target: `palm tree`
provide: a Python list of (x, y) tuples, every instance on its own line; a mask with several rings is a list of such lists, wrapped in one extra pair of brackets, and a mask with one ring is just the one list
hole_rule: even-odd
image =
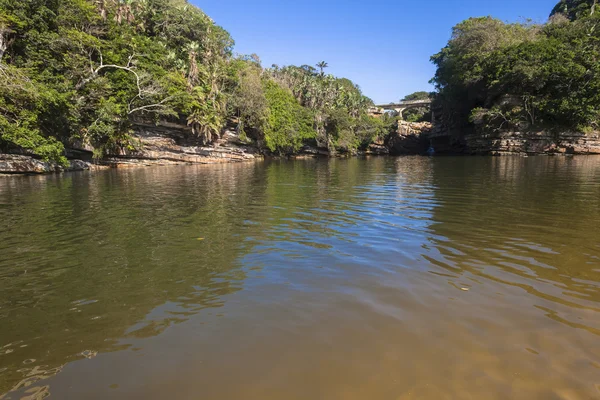
[(322, 61), (316, 64), (316, 66), (320, 69), (320, 73), (322, 77), (324, 74), (324, 69), (329, 67), (328, 63), (324, 61)]
[(199, 52), (200, 44), (196, 42), (192, 42), (187, 45), (189, 66), (187, 77), (188, 83), (190, 89), (194, 87), (198, 83), (199, 69), (197, 59)]

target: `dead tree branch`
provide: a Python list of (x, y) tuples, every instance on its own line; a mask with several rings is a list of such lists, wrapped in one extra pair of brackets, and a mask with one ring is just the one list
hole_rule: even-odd
[[(131, 100), (128, 105), (128, 116), (137, 112), (155, 112), (168, 111), (169, 107), (166, 103), (174, 98), (171, 95), (158, 102), (135, 107), (132, 105), (138, 100), (144, 100), (151, 97), (160, 95), (160, 88), (151, 84), (147, 86), (143, 86), (143, 76), (136, 71), (135, 60), (137, 54), (134, 53), (128, 57), (127, 65), (104, 64), (103, 53), (98, 49), (92, 49), (88, 54), (90, 62), (90, 76), (84, 79), (76, 85), (76, 90), (80, 90), (99, 76), (102, 71), (108, 69), (121, 70), (126, 71), (134, 75), (136, 82), (136, 87), (138, 92)], [(97, 53), (99, 58), (99, 65), (95, 66), (93, 59), (94, 53)]]

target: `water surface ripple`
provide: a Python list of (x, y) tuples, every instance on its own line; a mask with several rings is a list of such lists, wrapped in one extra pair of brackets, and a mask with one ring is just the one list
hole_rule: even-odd
[(570, 399), (600, 399), (600, 157), (417, 158), (408, 157), (153, 168), (43, 176), (0, 176), (0, 399), (224, 399)]

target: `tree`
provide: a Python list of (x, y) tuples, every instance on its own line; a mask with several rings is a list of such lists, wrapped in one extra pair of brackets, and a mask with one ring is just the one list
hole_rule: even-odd
[(324, 76), (324, 69), (329, 67), (328, 63), (324, 62), (326, 61), (322, 61), (316, 64), (318, 65), (316, 65), (320, 70), (320, 75), (323, 76)]
[(236, 67), (237, 73), (237, 84), (231, 95), (230, 103), (233, 109), (233, 113), (238, 119), (238, 131), (243, 136), (250, 134), (253, 138), (261, 140), (264, 138), (264, 133), (268, 115), (268, 109), (267, 102), (263, 88), (262, 76), (262, 69), (260, 65), (260, 61), (256, 58), (238, 60)]
[(405, 96), (401, 101), (408, 101), (423, 100), (427, 100), (431, 98), (431, 93), (423, 91), (419, 91)]
[(557, 14), (561, 14), (565, 15), (572, 21), (582, 17), (589, 16), (593, 15), (597, 10), (598, 0), (561, 0), (553, 9), (550, 15), (551, 17)]
[(232, 37), (199, 9), (184, 0), (0, 0), (0, 147), (4, 150), (25, 152), (46, 159), (64, 162), (65, 147), (81, 142), (93, 148), (96, 158), (137, 149), (133, 134), (137, 125), (164, 121), (190, 125), (188, 140), (208, 144), (218, 139), (229, 119), (237, 120), (241, 131), (276, 152), (284, 154), (295, 151), (305, 143), (318, 143), (335, 151), (335, 143), (329, 139), (325, 126), (330, 113), (335, 110), (346, 112), (355, 124), (372, 102), (352, 82), (325, 74), (326, 62), (320, 62), (317, 68), (308, 65), (280, 67), (264, 70), (257, 56), (234, 57)]
[[(557, 6), (550, 21), (545, 25), (525, 24), (506, 24), (490, 18), (469, 19), (456, 26), (448, 45), (432, 58), (437, 70), (433, 82), (438, 90), (435, 99), (436, 103), (443, 111), (442, 118), (447, 125), (462, 132), (514, 129), (520, 130), (558, 128), (566, 129), (593, 130), (600, 128), (600, 32), (597, 28), (600, 23), (600, 13), (595, 12), (596, 1), (564, 0)], [(560, 17), (559, 10), (564, 10), (573, 22)]]
[(268, 149), (281, 155), (290, 154), (297, 152), (305, 141), (310, 139), (314, 139), (316, 135), (312, 122), (312, 117), (309, 111), (301, 106), (294, 97), (291, 92), (281, 87), (272, 81), (266, 81), (264, 90), (269, 110), (267, 124), (265, 130), (265, 141)]

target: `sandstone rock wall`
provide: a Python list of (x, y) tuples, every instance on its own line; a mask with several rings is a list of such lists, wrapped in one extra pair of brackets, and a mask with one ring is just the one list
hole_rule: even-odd
[(403, 121), (398, 121), (398, 130), (396, 134), (390, 136), (387, 143), (390, 154), (395, 155), (399, 155), (424, 154), (429, 145), (427, 135), (431, 133), (433, 129), (432, 124), (426, 122), (414, 123)]
[(572, 132), (555, 133), (551, 132), (498, 132), (500, 133), (487, 134), (469, 135), (465, 136), (465, 144), (468, 152), (472, 154), (491, 154), (496, 155), (522, 153), (529, 154), (600, 154), (600, 132), (587, 134)]
[(0, 154), (0, 174), (21, 173), (27, 173), (36, 174), (118, 167), (181, 164), (203, 164), (252, 161), (263, 158), (256, 149), (247, 145), (232, 130), (227, 130), (223, 133), (222, 138), (209, 146), (204, 146), (194, 140), (188, 127), (184, 125), (168, 123), (163, 123), (159, 125), (145, 124), (136, 124), (136, 133), (133, 141), (136, 149), (122, 149), (110, 154), (100, 161), (94, 161), (92, 157), (94, 149), (89, 143), (80, 142), (71, 144), (67, 151), (70, 165), (66, 168), (52, 162), (45, 162), (28, 155), (6, 154)]
[(125, 149), (110, 155), (102, 162), (115, 165), (136, 164), (202, 164), (250, 161), (262, 158), (256, 149), (243, 143), (239, 137), (233, 131), (227, 130), (223, 133), (222, 138), (209, 146), (204, 146), (197, 142), (190, 141), (187, 134), (181, 134), (181, 126), (172, 127), (145, 125), (138, 125), (135, 139), (136, 145), (136, 150)]

